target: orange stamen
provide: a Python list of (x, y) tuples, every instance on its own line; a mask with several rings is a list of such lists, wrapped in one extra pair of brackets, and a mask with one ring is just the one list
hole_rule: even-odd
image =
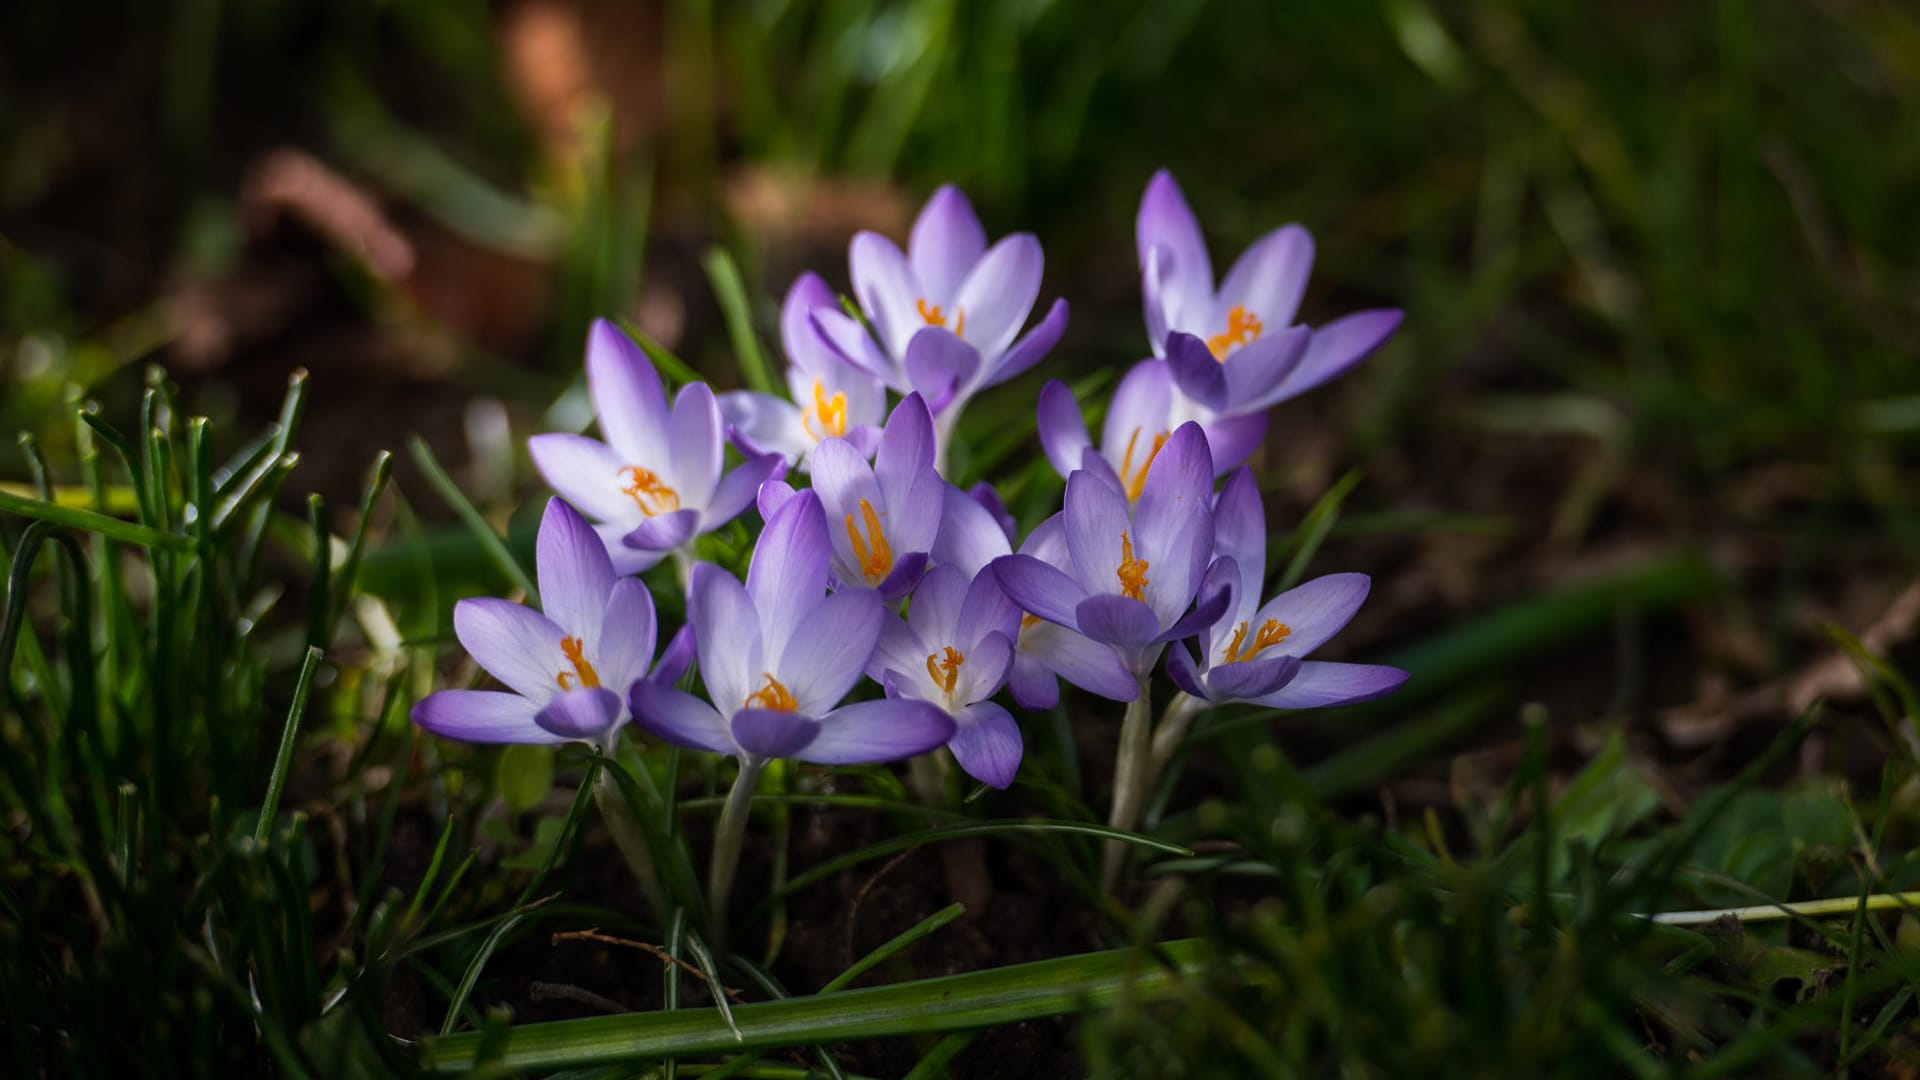
[(564, 671), (558, 673), (556, 680), (561, 689), (595, 688), (601, 685), (597, 672), (591, 663), (584, 657), (582, 641), (576, 637), (566, 637), (561, 643), (562, 652), (573, 668), (572, 672)]
[(860, 500), (860, 510), (866, 532), (864, 539), (851, 514), (845, 515), (845, 526), (858, 564), (869, 585), (878, 585), (893, 569), (893, 557), (878, 515), (867, 499)]
[[(801, 413), (803, 428), (816, 442), (828, 437), (844, 437), (846, 433), (846, 397), (844, 392), (836, 392), (828, 399), (822, 380), (815, 379), (813, 389), (814, 404)], [(810, 418), (818, 417), (821, 430), (815, 432)]]
[(1210, 336), (1207, 340), (1207, 346), (1216, 360), (1224, 361), (1229, 351), (1236, 346), (1247, 344), (1259, 338), (1265, 327), (1257, 315), (1240, 305), (1235, 305), (1229, 310), (1227, 329), (1222, 333)]
[[(917, 299), (916, 304), (917, 311), (927, 326), (947, 326), (946, 318), (940, 305), (929, 305), (925, 299)], [(964, 338), (964, 311), (956, 307), (955, 314), (956, 318), (953, 330), (956, 336)]]
[(1238, 624), (1224, 654), (1226, 663), (1252, 659), (1266, 648), (1282, 642), (1293, 633), (1288, 625), (1273, 619), (1266, 619), (1258, 630), (1250, 647), (1246, 646), (1245, 641), (1249, 628), (1247, 620)]
[(1029, 613), (1023, 613), (1020, 622), (1020, 629), (1023, 631), (1028, 628), (1038, 624), (1042, 621), (1039, 616)]
[(943, 653), (930, 653), (926, 658), (926, 668), (931, 679), (948, 695), (953, 694), (959, 671), (966, 657), (951, 645), (944, 647)]
[(1136, 558), (1128, 530), (1122, 532), (1122, 559), (1117, 569), (1117, 575), (1121, 585), (1121, 595), (1136, 600), (1144, 600), (1143, 590), (1150, 582), (1146, 575), (1150, 564)]
[(746, 698), (746, 707), (789, 712), (797, 710), (797, 702), (789, 690), (770, 673), (763, 673), (767, 685)]
[(1154, 436), (1152, 445), (1136, 474), (1132, 468), (1134, 451), (1141, 428), (1136, 427), (1129, 437), (1120, 472), (1120, 479), (1130, 502), (1137, 501), (1142, 494), (1150, 466), (1169, 438), (1169, 433), (1159, 433)]
[(680, 499), (675, 489), (664, 485), (654, 473), (638, 466), (626, 466), (617, 471), (616, 475), (626, 477), (627, 481), (621, 490), (633, 499), (643, 514), (649, 517), (680, 510)]

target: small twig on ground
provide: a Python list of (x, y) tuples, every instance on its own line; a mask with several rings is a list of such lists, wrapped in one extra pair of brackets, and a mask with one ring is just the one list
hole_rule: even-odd
[(529, 994), (534, 1001), (553, 1000), (569, 1000), (611, 1014), (627, 1013), (631, 1010), (608, 998), (581, 987), (570, 984), (545, 982), (536, 980), (529, 985)]
[(845, 943), (849, 966), (856, 958), (854, 951), (854, 925), (861, 907), (869, 893), (883, 877), (910, 856), (919, 851), (921, 847), (917, 846), (901, 852), (890, 859), (869, 878), (858, 891), (849, 907), (846, 920)]
[[(664, 963), (670, 963), (704, 982), (705, 974), (696, 966), (667, 952), (664, 948), (646, 942), (622, 938), (602, 933), (596, 927), (584, 930), (555, 932), (550, 941), (556, 945), (562, 941), (579, 940), (626, 947), (648, 953)], [(722, 987), (728, 998), (736, 1002), (743, 1001), (742, 990), (730, 987)]]

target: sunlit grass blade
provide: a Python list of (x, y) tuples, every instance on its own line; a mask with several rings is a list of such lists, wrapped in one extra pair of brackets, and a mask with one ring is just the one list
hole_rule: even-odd
[(828, 982), (822, 989), (821, 993), (830, 993), (846, 987), (861, 975), (899, 952), (954, 921), (966, 913), (964, 906), (956, 902), (936, 912), (873, 950)]
[(782, 389), (754, 328), (751, 301), (737, 264), (724, 248), (715, 247), (708, 250), (701, 261), (720, 307), (743, 379), (750, 390), (780, 397)]
[(0, 512), (8, 512), (70, 528), (95, 533), (110, 539), (148, 547), (184, 550), (193, 547), (193, 539), (183, 534), (161, 531), (80, 508), (67, 506), (27, 497), (0, 488)]
[(306, 652), (282, 734), (254, 833), (256, 841), (264, 843), (269, 835), (285, 783), (316, 670), (324, 654), (318, 647), (309, 647)]
[(504, 542), (441, 466), (424, 440), (415, 435), (409, 439), (409, 450), (416, 463), (442, 498), (461, 520), (497, 569), (513, 587), (523, 593), (529, 604), (538, 604), (538, 590), (523, 566)]

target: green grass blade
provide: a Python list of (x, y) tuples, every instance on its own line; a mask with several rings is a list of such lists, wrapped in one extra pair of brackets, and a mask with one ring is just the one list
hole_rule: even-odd
[(721, 309), (744, 381), (749, 389), (774, 396), (785, 396), (753, 326), (751, 302), (738, 267), (731, 255), (722, 248), (713, 247), (705, 255), (702, 261)]
[(409, 439), (409, 449), (417, 464), (443, 499), (462, 521), (495, 566), (515, 588), (523, 592), (529, 604), (538, 604), (538, 591), (532, 579), (499, 535), (492, 528), (440, 465), (427, 444), (416, 435)]
[(936, 912), (912, 927), (879, 946), (831, 980), (822, 989), (822, 993), (834, 992), (849, 985), (862, 974), (921, 939), (949, 924), (966, 913), (964, 906), (956, 902)]
[(66, 527), (99, 534), (109, 539), (155, 548), (185, 550), (193, 547), (193, 539), (182, 534), (161, 531), (91, 511), (38, 500), (0, 489), (0, 512), (9, 512)]
[(284, 787), (300, 725), (311, 689), (313, 676), (324, 652), (317, 647), (309, 647), (306, 652), (282, 734), (266, 793), (255, 828), (255, 840), (263, 844), (267, 841)]

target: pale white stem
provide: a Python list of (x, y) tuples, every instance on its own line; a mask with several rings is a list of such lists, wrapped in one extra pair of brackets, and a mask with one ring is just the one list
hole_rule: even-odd
[(708, 897), (710, 912), (710, 932), (716, 939), (724, 941), (728, 902), (744, 840), (744, 835), (750, 814), (750, 803), (764, 762), (742, 758), (736, 781), (727, 798), (716, 826), (709, 876)]
[(659, 918), (666, 919), (672, 910), (667, 894), (658, 876), (650, 846), (645, 837), (645, 831), (610, 773), (610, 767), (603, 767), (598, 772), (593, 791), (595, 802), (622, 857), (635, 877), (645, 899)]
[[(1789, 918), (1800, 916), (1810, 917), (1853, 914), (1862, 908), (1862, 898), (1855, 896), (1730, 908), (1640, 914), (1636, 917), (1667, 925), (1704, 925), (1729, 916), (1742, 921), (1759, 921)], [(1871, 894), (1865, 897), (1864, 907), (1867, 911), (1920, 906), (1920, 891), (1888, 894)]]
[[(1113, 799), (1108, 823), (1111, 828), (1132, 831), (1142, 809), (1151, 779), (1151, 709), (1150, 676), (1141, 675), (1138, 695), (1127, 707), (1120, 732), (1115, 766)], [(1118, 882), (1128, 851), (1125, 842), (1110, 840), (1105, 843), (1103, 855), (1102, 886), (1104, 891), (1111, 892)]]

